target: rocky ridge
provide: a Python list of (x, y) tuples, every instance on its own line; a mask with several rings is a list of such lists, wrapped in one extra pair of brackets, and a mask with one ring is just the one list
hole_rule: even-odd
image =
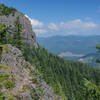
[[(25, 61), (20, 50), (15, 47), (14, 47), (9, 44), (10, 45), (1, 45), (0, 47), (4, 48), (3, 49), (2, 53), (0, 57), (0, 77), (1, 75), (1, 74), (4, 75), (9, 75), (9, 77), (8, 77), (2, 81), (0, 81), (0, 86), (2, 86), (2, 89), (0, 89), (0, 94), (1, 92), (2, 96), (1, 98), (6, 98), (4, 99), (0, 99), (1, 100), (9, 100), (10, 97), (11, 99), (12, 100), (32, 100), (33, 97), (34, 99), (35, 100), (61, 100), (61, 97), (58, 96), (54, 94), (54, 93), (51, 87), (47, 85), (47, 84), (43, 79), (41, 75), (37, 70), (35, 67), (36, 66), (31, 66), (31, 64), (29, 62)], [(10, 87), (8, 83), (8, 87), (6, 86), (7, 84), (5, 86), (5, 83), (9, 82), (10, 80), (10, 84), (12, 81), (12, 85)], [(2, 79), (2, 77), (1, 76), (0, 79)], [(14, 86), (13, 84), (14, 82)]]
[(0, 23), (4, 23), (5, 24), (9, 27), (8, 32), (10, 34), (14, 34), (14, 30), (15, 26), (14, 24), (16, 20), (17, 17), (19, 17), (20, 21), (21, 24), (23, 29), (22, 30), (22, 35), (24, 39), (24, 42), (27, 43), (32, 46), (36, 48), (38, 47), (38, 45), (36, 41), (36, 39), (35, 32), (33, 32), (31, 23), (29, 19), (24, 15), (21, 13), (17, 11), (14, 11), (16, 12), (12, 15), (13, 14), (5, 15), (0, 15)]

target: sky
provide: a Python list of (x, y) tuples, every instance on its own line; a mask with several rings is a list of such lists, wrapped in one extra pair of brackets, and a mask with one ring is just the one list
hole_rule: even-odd
[(17, 9), (24, 14), (25, 14), (26, 18), (27, 16), (31, 22), (33, 29), (36, 33), (36, 35), (40, 37), (42, 36), (46, 37), (47, 36), (64, 35), (64, 36), (69, 35), (100, 35), (100, 0), (0, 0), (0, 3), (2, 3), (10, 7), (13, 7)]

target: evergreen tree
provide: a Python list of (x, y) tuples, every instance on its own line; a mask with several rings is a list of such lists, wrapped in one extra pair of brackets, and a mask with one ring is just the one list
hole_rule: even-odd
[[(83, 90), (84, 86), (83, 85), (83, 80), (81, 79), (85, 78), (92, 82), (97, 84), (99, 85), (100, 80), (99, 75), (100, 77), (100, 70), (96, 70), (93, 68), (87, 65), (80, 62), (73, 61), (69, 61), (65, 60), (64, 59), (50, 53), (46, 50), (45, 49), (40, 47), (36, 48), (33, 48), (28, 45), (24, 45), (23, 52), (23, 54), (24, 58), (37, 68), (42, 75), (44, 79), (53, 89), (55, 93), (61, 96), (63, 100), (86, 100), (84, 95), (81, 94), (83, 94)], [(92, 100), (94, 99), (89, 99)], [(85, 88), (86, 90), (86, 87)]]
[(100, 86), (98, 86), (94, 84), (86, 79), (84, 79), (85, 93), (85, 100), (100, 100)]
[[(100, 45), (97, 44), (96, 47), (98, 49), (98, 53), (100, 53)], [(100, 63), (100, 60), (98, 59), (95, 61), (98, 63)]]
[(8, 27), (4, 24), (0, 24), (0, 43), (4, 44), (5, 42), (6, 44), (6, 35)]
[(22, 32), (22, 26), (20, 22), (19, 15), (16, 19), (15, 24), (15, 32), (13, 38), (12, 44), (18, 48), (21, 49), (23, 45), (23, 40), (21, 32)]

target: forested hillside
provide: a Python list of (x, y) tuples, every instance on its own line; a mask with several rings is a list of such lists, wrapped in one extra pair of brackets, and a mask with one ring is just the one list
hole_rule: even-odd
[(84, 91), (85, 87), (83, 83), (83, 78), (87, 78), (85, 79), (89, 80), (95, 84), (100, 84), (100, 78), (98, 76), (100, 75), (100, 71), (92, 68), (89, 66), (85, 64), (77, 62), (69, 61), (67, 61), (57, 56), (50, 53), (48, 53), (48, 51), (43, 48), (40, 47), (36, 49), (29, 47), (26, 44), (26, 47), (24, 47), (24, 51), (23, 54), (26, 60), (27, 60), (33, 64), (34, 66), (34, 63), (42, 74), (47, 83), (51, 86), (52, 86), (56, 93), (57, 93), (63, 97), (63, 100), (75, 100), (73, 99), (80, 100), (86, 100), (86, 94), (83, 93), (88, 91)]

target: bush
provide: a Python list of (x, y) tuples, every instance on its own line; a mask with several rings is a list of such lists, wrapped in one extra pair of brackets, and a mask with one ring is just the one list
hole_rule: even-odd
[(0, 22), (0, 43), (1, 43), (5, 44), (6, 42), (6, 35), (8, 28), (5, 24), (1, 24)]
[(0, 56), (2, 53), (2, 47), (0, 47)]
[(10, 75), (6, 74), (1, 73), (0, 76), (0, 82), (2, 82), (8, 79), (10, 77), (8, 76)]
[(0, 84), (0, 90), (1, 90), (3, 86)]
[(3, 4), (0, 4), (0, 15), (7, 15), (12, 14), (14, 17), (14, 14), (17, 10), (14, 8), (9, 7), (11, 8), (9, 8)]
[(15, 83), (9, 80), (8, 80), (4, 82), (5, 87), (8, 89), (14, 88), (15, 87)]
[(4, 100), (4, 96), (0, 95), (0, 100)]

